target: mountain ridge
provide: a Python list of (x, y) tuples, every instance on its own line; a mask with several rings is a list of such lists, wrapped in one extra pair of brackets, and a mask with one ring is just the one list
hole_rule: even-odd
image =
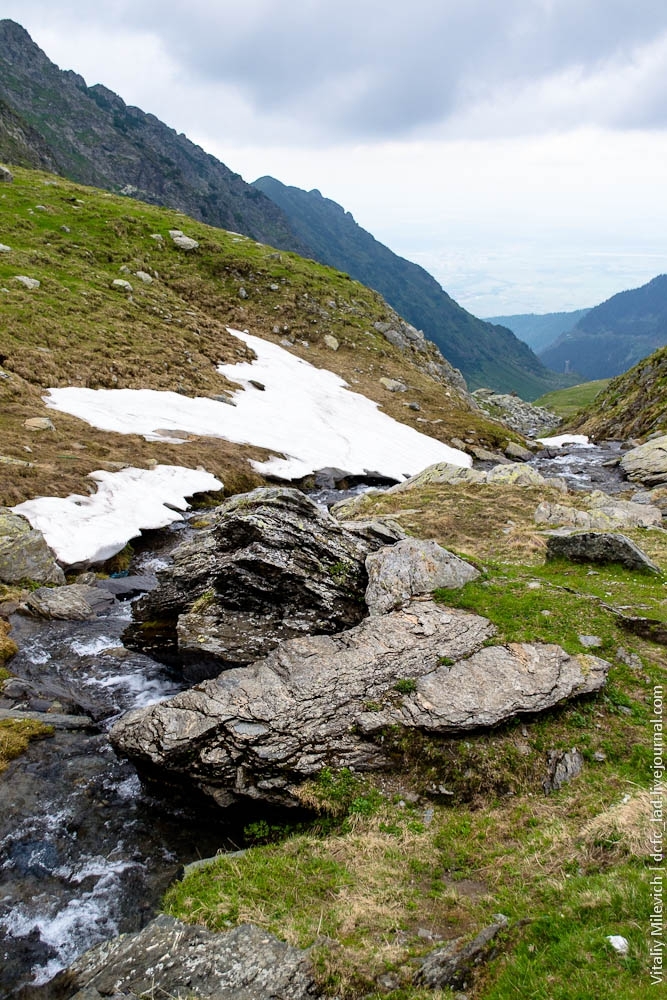
[(356, 223), (351, 213), (316, 189), (309, 192), (285, 184), (268, 175), (255, 180), (254, 185), (274, 200), (284, 212), (298, 237), (311, 247), (319, 261), (346, 271), (356, 279), (376, 290), (402, 315), (434, 341), (451, 363), (462, 371), (470, 388), (488, 387), (503, 391), (515, 390), (526, 399), (535, 398), (552, 388), (569, 383), (545, 368), (533, 352), (507, 328), (486, 323), (466, 311), (422, 267), (396, 254)]

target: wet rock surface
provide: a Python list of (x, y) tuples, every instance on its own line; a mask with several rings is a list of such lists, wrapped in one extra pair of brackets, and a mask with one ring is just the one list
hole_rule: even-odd
[(367, 585), (366, 556), (387, 542), (388, 527), (381, 532), (371, 525), (348, 530), (298, 490), (279, 487), (259, 489), (228, 501), (210, 513), (211, 526), (173, 552), (173, 563), (159, 574), (159, 586), (136, 604), (134, 614), (135, 624), (125, 632), (124, 640), (129, 647), (148, 651), (157, 656), (176, 657), (196, 664), (201, 676), (212, 676), (225, 666), (256, 661), (285, 639), (304, 634), (337, 632), (357, 624), (366, 613), (363, 595)]
[(325, 767), (368, 770), (387, 767), (387, 757), (372, 737), (388, 726), (414, 727), (432, 733), (455, 733), (494, 725), (521, 712), (541, 711), (572, 695), (595, 691), (604, 684), (608, 663), (590, 655), (570, 656), (557, 646), (520, 644), (482, 647), (495, 630), (484, 617), (438, 606), (430, 601), (415, 601), (405, 610), (367, 619), (354, 628), (334, 636), (319, 636), (285, 641), (265, 659), (247, 667), (229, 670), (166, 702), (125, 715), (111, 730), (111, 741), (120, 751), (146, 767), (175, 772), (199, 784), (225, 805), (239, 795), (290, 804), (295, 786)]
[(25, 613), (46, 619), (85, 620), (109, 610), (115, 601), (114, 595), (107, 590), (83, 584), (73, 584), (54, 588), (39, 588), (27, 597), (21, 610)]
[(200, 926), (187, 925), (166, 915), (160, 915), (139, 933), (124, 936), (102, 943), (80, 957), (68, 970), (68, 975), (79, 987), (73, 1000), (96, 1000), (100, 997), (130, 997), (213, 998), (223, 1000), (311, 1000), (321, 995), (314, 982), (311, 964), (305, 952), (288, 946), (264, 930), (249, 924), (243, 924), (225, 933), (214, 933)]

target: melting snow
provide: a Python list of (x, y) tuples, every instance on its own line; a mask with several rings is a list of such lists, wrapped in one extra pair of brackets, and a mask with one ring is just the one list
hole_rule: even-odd
[(566, 434), (562, 435), (535, 439), (540, 443), (548, 447), (559, 447), (570, 444), (591, 447), (595, 447), (590, 442), (588, 436), (584, 435)]
[(60, 562), (65, 565), (102, 562), (120, 551), (130, 539), (139, 535), (142, 529), (156, 529), (182, 519), (179, 510), (184, 511), (189, 507), (185, 498), (199, 492), (222, 489), (222, 484), (208, 472), (175, 466), (158, 466), (150, 470), (127, 468), (114, 473), (98, 471), (89, 474), (98, 484), (98, 492), (91, 496), (73, 495), (66, 498), (42, 497), (19, 504), (13, 510), (27, 518), (33, 527), (41, 531)]
[[(318, 369), (279, 346), (246, 333), (230, 330), (232, 334), (246, 343), (257, 355), (256, 361), (220, 366), (218, 371), (245, 387), (234, 394), (235, 407), (207, 398), (187, 398), (176, 393), (153, 390), (97, 390), (73, 387), (51, 389), (46, 405), (78, 417), (103, 430), (143, 434), (147, 439), (183, 443), (183, 433), (221, 437), (236, 443), (256, 445), (288, 457), (252, 463), (259, 472), (285, 479), (297, 479), (324, 467), (335, 467), (355, 476), (373, 472), (398, 480), (416, 473), (432, 463), (446, 461), (465, 468), (472, 464), (469, 456), (392, 419), (367, 398), (349, 390), (341, 377), (325, 369)], [(265, 385), (264, 392), (249, 384), (252, 379)]]

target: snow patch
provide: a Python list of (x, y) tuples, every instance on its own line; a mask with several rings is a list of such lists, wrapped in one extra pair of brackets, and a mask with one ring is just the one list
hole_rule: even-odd
[[(243, 387), (234, 394), (235, 407), (207, 398), (192, 399), (173, 392), (144, 389), (98, 390), (76, 387), (50, 389), (46, 405), (73, 415), (103, 430), (144, 435), (146, 439), (182, 443), (184, 434), (211, 436), (268, 449), (276, 455), (265, 462), (252, 462), (258, 472), (284, 479), (298, 479), (326, 467), (336, 467), (354, 476), (375, 473), (398, 481), (442, 460), (466, 468), (473, 463), (468, 455), (396, 421), (378, 409), (377, 403), (349, 390), (344, 380), (330, 370), (318, 369), (279, 346), (247, 333), (229, 330), (256, 353), (256, 361), (218, 366), (220, 372)], [(264, 385), (264, 392), (251, 385), (251, 379)]]
[(586, 435), (565, 434), (563, 435), (535, 439), (541, 444), (548, 447), (561, 447), (565, 445), (577, 445), (587, 447), (595, 447)]
[(92, 496), (72, 495), (66, 498), (44, 497), (23, 502), (12, 509), (25, 516), (33, 527), (41, 531), (60, 562), (65, 565), (103, 562), (123, 549), (126, 543), (144, 530), (160, 528), (182, 519), (180, 512), (189, 508), (185, 497), (200, 492), (222, 489), (222, 483), (203, 469), (194, 470), (177, 466), (159, 466), (149, 470), (127, 468), (117, 472), (95, 471), (89, 475), (98, 485), (97, 492)]

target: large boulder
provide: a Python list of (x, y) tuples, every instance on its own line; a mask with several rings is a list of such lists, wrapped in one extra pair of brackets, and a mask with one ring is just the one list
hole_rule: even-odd
[(381, 737), (387, 726), (416, 727), (428, 733), (460, 733), (477, 728), (493, 726), (520, 713), (541, 711), (572, 695), (597, 690), (604, 682), (609, 664), (591, 655), (570, 656), (556, 645), (483, 646), (495, 630), (488, 620), (476, 615), (439, 606), (430, 601), (416, 601), (404, 610), (365, 619), (360, 625), (338, 635), (286, 640), (264, 659), (252, 665), (231, 670), (159, 704), (131, 712), (116, 723), (110, 732), (113, 745), (147, 771), (166, 770), (198, 785), (224, 806), (243, 796), (290, 805), (299, 800), (294, 789), (324, 768), (384, 769), (389, 763)]
[(79, 987), (72, 1000), (97, 1000), (104, 997), (166, 997), (181, 1000), (196, 998), (217, 1000), (313, 1000), (321, 995), (314, 982), (313, 971), (307, 954), (280, 941), (268, 932), (247, 923), (223, 933), (216, 933), (197, 925), (188, 925), (162, 913), (138, 933), (125, 934), (97, 945), (76, 959), (64, 975), (69, 989)]
[(621, 533), (588, 532), (574, 532), (561, 534), (556, 532), (549, 537), (547, 544), (547, 561), (561, 558), (577, 563), (599, 563), (603, 564), (618, 563), (628, 569), (661, 574), (660, 568), (630, 539)]
[(593, 530), (612, 531), (622, 528), (646, 527), (662, 524), (662, 512), (658, 507), (650, 504), (615, 499), (600, 491), (594, 491), (585, 501), (589, 509), (581, 510), (566, 505), (546, 502), (541, 503), (536, 510), (534, 517), (536, 523), (552, 526), (574, 527), (589, 531)]
[(263, 488), (231, 498), (210, 514), (211, 525), (174, 551), (172, 565), (159, 573), (159, 586), (134, 606), (135, 623), (124, 633), (125, 644), (163, 659), (175, 659), (183, 663), (186, 675), (195, 680), (214, 675), (226, 666), (252, 662), (269, 653), (281, 640), (310, 633), (334, 633), (355, 625), (367, 614), (363, 597), (367, 584), (366, 555), (402, 535), (401, 531), (376, 522), (345, 527), (296, 488)]
[(369, 555), (366, 560), (369, 582), (366, 592), (366, 603), (372, 615), (382, 614), (400, 607), (409, 601), (410, 597), (430, 593), (439, 588), (457, 589), (481, 575), (476, 568), (440, 546), (435, 540), (422, 540), (407, 538)]
[(667, 483), (667, 435), (663, 435), (650, 441), (627, 452), (621, 460), (620, 467), (628, 478), (633, 481), (639, 481), (651, 486)]
[(0, 507), (0, 582), (11, 584), (29, 580), (44, 584), (65, 584), (65, 576), (63, 570), (57, 563), (53, 552), (48, 546), (41, 532), (33, 529), (27, 519), (4, 507)]

